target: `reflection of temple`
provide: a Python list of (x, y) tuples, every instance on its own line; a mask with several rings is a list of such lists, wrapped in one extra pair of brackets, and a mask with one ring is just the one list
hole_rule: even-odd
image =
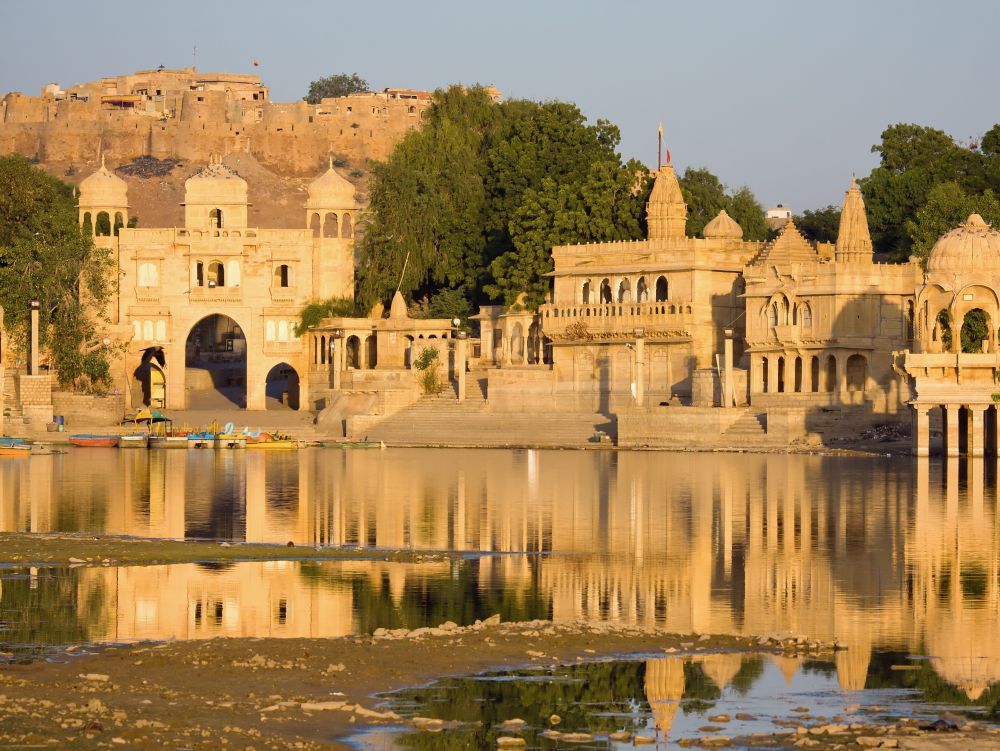
[[(235, 538), (254, 542), (544, 553), (543, 557), (486, 556), (473, 569), (480, 592), (539, 602), (556, 621), (590, 618), (666, 627), (672, 631), (757, 634), (788, 631), (846, 643), (850, 649), (837, 655), (838, 676), (845, 689), (863, 687), (873, 645), (933, 655), (935, 671), (973, 696), (1000, 679), (1000, 647), (990, 635), (1000, 632), (1000, 548), (995, 490), (986, 484), (983, 460), (939, 466), (885, 460), (784, 456), (663, 455), (644, 453), (391, 450), (382, 452), (316, 450), (284, 454), (245, 452), (118, 452), (114, 462), (94, 466), (83, 451), (0, 467), (0, 530), (86, 530), (145, 536)], [(421, 568), (389, 567), (376, 574), (395, 600)], [(141, 582), (142, 569), (117, 584), (124, 604), (167, 585)], [(193, 570), (193, 581), (226, 582), (228, 573)], [(273, 616), (273, 600), (240, 609)], [(190, 612), (192, 598), (184, 608), (162, 601), (157, 611)], [(180, 635), (194, 621), (168, 628)], [(236, 599), (263, 597), (249, 590)]]

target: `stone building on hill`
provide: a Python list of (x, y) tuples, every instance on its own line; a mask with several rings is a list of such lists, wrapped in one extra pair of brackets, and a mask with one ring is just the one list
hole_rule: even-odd
[(168, 228), (127, 228), (128, 200), (126, 183), (104, 166), (80, 183), (79, 219), (82, 229), (93, 234), (96, 245), (111, 250), (117, 282), (107, 313), (114, 335), (127, 346), (120, 368), (114, 372), (116, 383), (126, 395), (126, 407), (147, 405), (172, 409), (244, 406), (253, 410), (281, 402), (296, 408), (307, 398), (309, 370), (306, 353), (294, 329), (301, 309), (309, 300), (354, 296), (354, 226), (358, 210), (352, 184), (338, 174), (332, 166), (309, 186), (304, 226), (300, 229), (270, 229), (247, 226), (247, 182), (216, 159), (186, 182), (182, 224)]
[(64, 90), (55, 83), (43, 87), (38, 97), (11, 91), (0, 99), (0, 154), (18, 153), (39, 158), (44, 163), (92, 163), (99, 149), (116, 165), (145, 156), (205, 163), (211, 154), (246, 152), (277, 173), (304, 175), (316, 171), (318, 155), (337, 153), (360, 164), (369, 159), (385, 159), (402, 136), (419, 126), (424, 112), (431, 104), (430, 92), (395, 89), (360, 93), (310, 104), (302, 100), (289, 103), (272, 103), (268, 88), (257, 75), (199, 72), (193, 67), (173, 70), (161, 68), (70, 86)]

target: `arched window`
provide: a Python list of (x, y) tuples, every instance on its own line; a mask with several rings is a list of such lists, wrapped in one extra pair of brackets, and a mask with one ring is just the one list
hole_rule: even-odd
[(311, 216), (309, 226), (313, 237), (321, 237), (321, 219), (319, 213), (313, 213)]
[(159, 286), (158, 279), (158, 268), (156, 264), (151, 262), (143, 262), (139, 264), (138, 273), (138, 286), (146, 288), (155, 287)]
[(81, 225), (83, 234), (86, 236), (93, 236), (94, 230), (92, 216), (90, 212), (84, 212), (83, 219)]
[(223, 214), (220, 208), (214, 208), (209, 213), (209, 226), (214, 229), (218, 229), (223, 227)]
[(667, 302), (669, 292), (667, 279), (663, 276), (659, 276), (656, 281), (655, 294), (655, 302)]
[(166, 322), (161, 319), (156, 322), (155, 328), (156, 340), (162, 342), (167, 340), (166, 332)]
[(812, 326), (812, 316), (811, 309), (808, 303), (801, 305), (800, 312), (800, 324), (803, 329), (810, 329)]
[(327, 360), (327, 355), (326, 338), (324, 335), (320, 340), (320, 364), (326, 364)]
[(630, 283), (628, 279), (623, 279), (619, 282), (618, 289), (618, 303), (626, 303), (631, 301), (631, 294)]
[(915, 337), (915, 308), (913, 300), (907, 302), (906, 306), (905, 337), (907, 341), (912, 341)]
[(966, 313), (960, 330), (961, 342), (961, 351), (967, 353), (982, 353), (984, 341), (988, 342), (990, 338), (991, 322), (985, 311), (980, 308), (974, 308)]
[(95, 234), (98, 236), (110, 236), (112, 232), (111, 220), (108, 212), (101, 211), (97, 214), (95, 224)]
[(323, 237), (328, 238), (334, 238), (338, 237), (338, 217), (336, 213), (331, 212), (326, 214), (323, 226)]
[(356, 369), (360, 369), (360, 339), (356, 336), (350, 336), (346, 341), (346, 347), (347, 367)]
[(289, 337), (288, 321), (284, 320), (278, 321), (277, 332), (278, 342), (287, 342)]
[(645, 277), (640, 277), (636, 286), (636, 302), (641, 303), (648, 302), (648, 289)]
[(125, 226), (125, 222), (123, 216), (121, 212), (116, 212), (115, 217), (113, 230), (113, 234), (118, 237), (119, 231)]
[(951, 351), (953, 338), (951, 326), (951, 316), (949, 310), (945, 309), (939, 312), (935, 319), (935, 326), (932, 340), (940, 342), (941, 348), (945, 351)]
[(225, 287), (225, 270), (223, 264), (217, 261), (213, 261), (208, 265), (207, 280), (208, 287)]
[(276, 335), (276, 331), (275, 322), (272, 320), (267, 320), (265, 324), (265, 340), (269, 342), (275, 341)]
[(290, 286), (290, 267), (286, 264), (281, 264), (275, 268), (274, 277), (274, 287), (286, 288)]
[(583, 305), (589, 305), (591, 302), (590, 298), (591, 296), (591, 284), (590, 280), (586, 280), (583, 284), (581, 290), (581, 301)]
[(611, 287), (609, 279), (605, 278), (601, 283), (599, 303), (604, 304), (613, 302)]
[(778, 326), (779, 317), (778, 306), (777, 302), (773, 302), (768, 308), (768, 324), (770, 327), (774, 327)]
[(346, 213), (342, 216), (341, 231), (341, 237), (349, 239), (353, 236), (352, 218), (350, 214)]
[(829, 355), (827, 358), (826, 371), (826, 391), (830, 393), (836, 392), (837, 383), (836, 359), (834, 355)]
[(195, 273), (195, 277), (196, 285), (200, 287), (205, 285), (204, 265), (203, 262), (196, 262)]
[(241, 279), (240, 268), (240, 261), (233, 259), (228, 262), (227, 267), (227, 271), (228, 285), (231, 286), (236, 287), (240, 286)]

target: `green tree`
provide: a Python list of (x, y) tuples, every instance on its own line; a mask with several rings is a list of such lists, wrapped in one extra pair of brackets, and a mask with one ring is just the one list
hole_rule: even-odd
[(544, 178), (540, 190), (528, 189), (509, 226), (513, 248), (497, 257), (489, 267), (494, 281), (486, 286), (487, 293), (509, 305), (513, 304), (521, 292), (525, 292), (528, 307), (533, 309), (543, 302), (549, 284), (544, 274), (553, 269), (551, 248), (558, 245), (594, 241), (636, 240), (643, 235), (644, 190), (636, 190), (635, 175), (640, 168), (639, 163), (631, 163), (623, 168), (613, 162), (593, 163), (585, 180), (579, 183), (568, 182), (558, 183), (552, 178)]
[[(861, 184), (876, 252), (888, 254), (896, 260), (905, 260), (912, 251), (912, 236), (908, 229), (908, 224), (927, 200), (934, 187), (943, 182), (953, 181), (968, 193), (980, 193), (989, 187), (990, 157), (978, 149), (958, 144), (949, 135), (938, 129), (910, 124), (896, 124), (883, 131), (881, 142), (872, 147), (872, 151), (880, 155), (880, 163)], [(989, 134), (982, 139), (989, 147), (993, 142), (993, 137)]]
[(307, 304), (300, 310), (298, 323), (296, 324), (295, 331), (296, 336), (303, 336), (307, 330), (319, 324), (324, 318), (333, 317), (353, 317), (367, 315), (360, 305), (350, 298), (338, 298), (334, 297), (323, 301), (314, 301)]
[(457, 311), (455, 293), (463, 295), (470, 306), (483, 300), (477, 291), (512, 302), (522, 290), (528, 292), (532, 306), (540, 303), (548, 286), (543, 274), (551, 269), (550, 246), (555, 243), (642, 237), (646, 182), (636, 176), (646, 172), (638, 162), (623, 163), (618, 153), (619, 129), (603, 120), (589, 126), (575, 104), (516, 100), (497, 105), (483, 88), (453, 87), (436, 93), (422, 130), (408, 134), (384, 164), (374, 166), (367, 225), (360, 246), (360, 295), (367, 303), (388, 299), (398, 283), (406, 296), (434, 300), (448, 289), (453, 293), (440, 299), (449, 312)]
[(729, 208), (725, 187), (718, 177), (705, 168), (696, 168), (688, 167), (679, 179), (682, 194), (687, 205), (688, 213), (685, 233), (690, 236), (700, 236), (705, 225), (715, 217), (720, 211)]
[(965, 315), (960, 331), (962, 351), (966, 353), (982, 353), (982, 342), (990, 337), (990, 331), (986, 314), (982, 309), (977, 308), (970, 311)]
[(112, 261), (106, 250), (95, 247), (90, 237), (80, 232), (74, 198), (71, 187), (48, 175), (20, 156), (0, 157), (0, 304), (4, 309), (4, 325), (16, 349), (25, 351), (29, 335), (31, 300), (40, 301), (40, 344), (48, 353), (59, 382), (63, 387), (100, 390), (109, 384), (111, 345), (105, 344), (98, 330), (111, 295)]
[(836, 242), (839, 229), (841, 210), (832, 204), (825, 207), (813, 210), (804, 210), (802, 214), (795, 217), (795, 224), (806, 239), (818, 242), (825, 242), (832, 243)]
[(922, 264), (926, 264), (928, 253), (941, 235), (956, 227), (973, 213), (978, 213), (989, 223), (995, 226), (1000, 226), (1000, 202), (991, 190), (987, 189), (981, 194), (968, 195), (956, 181), (942, 182), (930, 190), (926, 201), (906, 224), (912, 254), (918, 257)]
[(346, 96), (350, 94), (364, 92), (369, 90), (369, 83), (356, 73), (349, 74), (341, 73), (314, 80), (310, 83), (307, 95), (303, 98), (310, 104), (318, 104), (324, 98), (334, 98)]
[(763, 241), (767, 239), (770, 231), (766, 221), (765, 211), (752, 192), (748, 187), (744, 186), (729, 196), (727, 212), (744, 229), (744, 239), (752, 241)]
[(744, 240), (766, 240), (768, 233), (764, 210), (749, 188), (744, 186), (730, 193), (717, 176), (705, 168), (692, 168), (688, 167), (679, 179), (682, 193), (688, 208), (688, 217), (686, 225), (686, 233), (690, 236), (701, 236), (705, 225), (719, 214), (724, 209), (744, 229)]

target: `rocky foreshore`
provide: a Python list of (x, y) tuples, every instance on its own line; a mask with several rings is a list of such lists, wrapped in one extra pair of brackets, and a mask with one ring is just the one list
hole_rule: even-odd
[[(344, 748), (342, 739), (371, 724), (388, 724), (425, 732), (446, 732), (453, 723), (426, 717), (405, 718), (373, 699), (374, 694), (450, 676), (470, 675), (490, 669), (573, 664), (620, 655), (659, 656), (730, 652), (796, 654), (828, 659), (840, 645), (791, 634), (769, 634), (756, 637), (678, 634), (611, 623), (533, 621), (502, 624), (497, 616), (462, 627), (449, 621), (430, 628), (376, 630), (372, 635), (325, 639), (224, 639), (57, 650), (46, 661), (20, 662), (12, 654), (0, 669), (0, 742), (15, 747), (242, 749), (307, 749)], [(682, 745), (701, 747), (751, 746), (832, 749), (877, 748), (1000, 748), (997, 730), (964, 721), (929, 730), (911, 722), (879, 723), (873, 716), (818, 718), (803, 707), (800, 716), (771, 733), (742, 737), (725, 734), (726, 716), (712, 716), (713, 731), (677, 740)], [(516, 716), (504, 724), (501, 745), (515, 747), (525, 744)], [(588, 734), (563, 731), (554, 720), (543, 732), (554, 741), (583, 742)], [(639, 745), (656, 742), (652, 734), (638, 733), (613, 739)]]

